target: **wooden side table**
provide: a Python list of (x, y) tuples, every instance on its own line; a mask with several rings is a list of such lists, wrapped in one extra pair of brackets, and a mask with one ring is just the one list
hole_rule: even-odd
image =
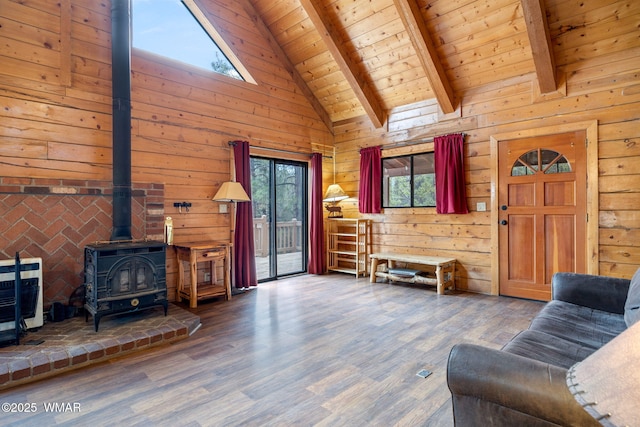
[[(177, 292), (179, 300), (188, 299), (190, 308), (196, 308), (198, 300), (219, 296), (225, 296), (227, 300), (231, 300), (230, 261), (230, 244), (226, 242), (212, 241), (177, 243), (173, 245), (176, 250), (179, 272)], [(209, 263), (210, 280), (198, 284), (198, 263)], [(222, 262), (224, 275), (220, 284), (216, 273), (217, 267)], [(187, 285), (185, 263), (189, 265), (190, 279)]]

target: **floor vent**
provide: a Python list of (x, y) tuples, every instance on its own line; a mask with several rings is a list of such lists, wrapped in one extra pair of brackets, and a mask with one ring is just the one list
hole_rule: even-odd
[(426, 369), (421, 369), (416, 375), (422, 378), (427, 378), (432, 372)]

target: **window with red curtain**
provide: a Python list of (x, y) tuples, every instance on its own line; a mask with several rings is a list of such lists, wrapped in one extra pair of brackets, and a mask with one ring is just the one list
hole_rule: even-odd
[(451, 134), (434, 138), (434, 152), (436, 187), (436, 212), (442, 214), (464, 214), (468, 213), (466, 194), (466, 186), (464, 172), (464, 134)]
[(359, 193), (359, 213), (381, 213), (381, 184), (382, 180), (381, 173), (381, 146), (364, 148), (360, 152), (360, 170)]
[(319, 153), (314, 153), (312, 157), (311, 166), (312, 171), (310, 218), (310, 253), (308, 267), (309, 274), (324, 274), (326, 266), (326, 255), (324, 243), (323, 216), (323, 208), (322, 169), (322, 155)]

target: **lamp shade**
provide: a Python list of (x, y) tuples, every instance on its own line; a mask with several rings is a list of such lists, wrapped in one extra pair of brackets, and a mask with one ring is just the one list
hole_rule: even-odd
[(634, 324), (612, 340), (582, 361), (571, 367), (567, 374), (567, 384), (576, 401), (582, 405), (587, 412), (604, 426), (640, 426), (640, 412), (639, 408), (640, 400), (640, 370), (636, 367), (640, 357), (640, 321)]
[(349, 197), (340, 186), (339, 184), (333, 184), (328, 187), (323, 200), (325, 202), (336, 202), (347, 199)]
[(236, 182), (224, 182), (218, 191), (215, 195), (212, 200), (214, 201), (227, 202), (246, 202), (251, 200), (240, 183)]

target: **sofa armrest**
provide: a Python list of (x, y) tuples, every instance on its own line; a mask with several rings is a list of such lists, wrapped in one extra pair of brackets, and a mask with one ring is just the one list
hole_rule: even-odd
[(573, 273), (555, 273), (552, 279), (552, 299), (559, 300), (599, 310), (620, 314), (624, 314), (624, 308), (630, 283), (629, 279)]
[[(453, 408), (456, 425), (512, 425), (515, 418), (509, 418), (509, 414), (513, 414), (520, 419), (537, 419), (560, 425), (573, 426), (583, 426), (600, 425), (574, 399), (566, 384), (566, 370), (552, 365), (505, 352), (470, 344), (458, 344), (453, 347), (449, 355), (447, 373), (447, 382), (453, 397)], [(474, 404), (469, 404), (469, 398), (473, 399)]]

